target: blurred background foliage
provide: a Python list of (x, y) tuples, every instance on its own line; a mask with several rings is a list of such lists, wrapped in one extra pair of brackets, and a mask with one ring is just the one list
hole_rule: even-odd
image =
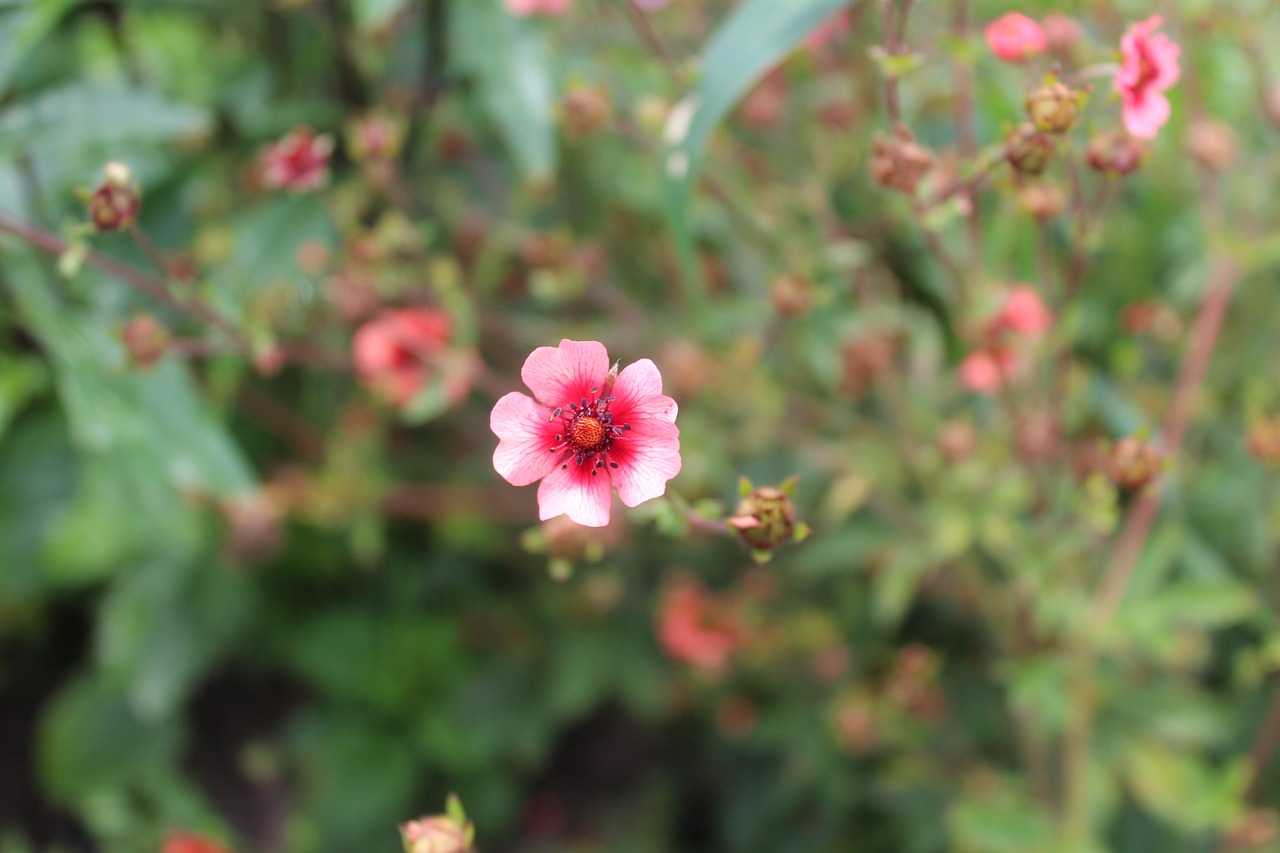
[[(1170, 0), (1157, 6), (1184, 52), (1172, 119), (1123, 179), (1087, 171), (1086, 144), (1121, 123), (1106, 74), (1042, 180), (1028, 183), (1001, 162), (1003, 140), (1052, 60), (1001, 64), (984, 45), (981, 26), (1011, 9), (999, 0), (916, 3), (899, 46), (891, 36), (903, 0), (680, 0), (648, 13), (619, 0), (578, 0), (566, 16), (514, 17), (496, 0), (6, 0), (0, 9), (0, 397), (0, 851), (148, 851), (181, 827), (243, 851), (327, 853), (397, 849), (395, 825), (461, 795), (483, 851), (931, 851), (1275, 851), (1280, 774), (1267, 759), (1279, 735), (1276, 447), (1265, 418), (1277, 410), (1276, 62), (1280, 15), (1269, 0)], [(679, 405), (684, 467), (665, 498), (623, 513), (603, 532), (538, 521), (533, 490), (508, 487), (492, 470), (488, 412), (532, 349), (565, 338), (602, 340), (623, 363), (652, 357)], [(1160, 439), (1185, 344), (1217, 269), (1238, 285), (1179, 455), (1144, 493), (1115, 470), (1120, 439)], [(451, 361), (435, 365), (411, 400), (388, 400), (351, 372), (351, 335), (386, 306), (431, 308), (449, 317)], [(1022, 378), (994, 396), (966, 392), (955, 370), (1012, 282), (1031, 283), (1055, 316)], [(736, 505), (738, 477), (774, 485), (800, 474), (795, 506), (814, 534), (760, 566), (719, 521)], [(1120, 36), (1152, 3), (1026, 1), (1018, 12), (1070, 14), (1083, 27), (1062, 65), (1067, 74), (1118, 60)], [(895, 78), (901, 118), (937, 164), (913, 200), (871, 180), (875, 134), (887, 137), (886, 77)], [(263, 149), (303, 126), (334, 141), (327, 185), (293, 193), (263, 182)], [(138, 232), (93, 233), (80, 191), (98, 186), (108, 160), (125, 163), (143, 190)], [(1097, 606), (1117, 531), (1143, 494), (1160, 496), (1159, 517), (1115, 609)], [(157, 364), (125, 341), (140, 311), (168, 330)], [(358, 142), (373, 119), (404, 135), (391, 156), (373, 156)], [(921, 202), (978, 173), (982, 191)]]

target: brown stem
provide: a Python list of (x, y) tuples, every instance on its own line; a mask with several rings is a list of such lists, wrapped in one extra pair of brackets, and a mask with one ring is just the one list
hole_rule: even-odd
[[(1235, 262), (1220, 256), (1213, 263), (1208, 287), (1193, 326), (1177, 380), (1173, 398), (1162, 429), (1165, 457), (1172, 460), (1178, 454), (1197, 394), (1217, 341), (1240, 272)], [(1120, 533), (1117, 544), (1092, 606), (1092, 616), (1096, 625), (1108, 621), (1118, 605), (1132, 575), (1158, 511), (1160, 499), (1159, 489), (1154, 486), (1144, 491), (1131, 510)]]
[[(953, 104), (956, 127), (958, 153), (963, 161), (970, 161), (977, 153), (977, 143), (974, 122), (974, 112), (972, 74), (968, 59), (961, 56), (952, 65), (954, 86)], [(972, 190), (964, 192), (970, 204), (970, 211), (965, 219), (968, 244), (970, 269), (976, 272), (981, 264), (982, 234), (980, 212), (975, 202)], [(952, 34), (957, 41), (962, 43), (968, 38), (969, 32), (968, 0), (955, 0)]]
[(723, 520), (717, 520), (709, 519), (692, 509), (687, 509), (684, 514), (684, 518), (691, 528), (704, 532), (716, 535), (727, 536), (733, 535)]
[(678, 66), (657, 35), (645, 13), (635, 4), (634, 0), (622, 0), (629, 13), (629, 19), (632, 27), (651, 52), (661, 61), (673, 83), (678, 87), (683, 87), (684, 83), (682, 74)]

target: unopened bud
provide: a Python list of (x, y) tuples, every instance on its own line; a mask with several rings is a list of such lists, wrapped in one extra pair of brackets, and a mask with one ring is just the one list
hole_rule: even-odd
[(1089, 141), (1085, 157), (1090, 167), (1105, 174), (1121, 176), (1131, 173), (1141, 165), (1145, 152), (1143, 145), (1140, 141), (1121, 130), (1113, 130), (1096, 135)]
[(1187, 132), (1186, 143), (1187, 150), (1192, 159), (1209, 171), (1220, 172), (1227, 170), (1235, 160), (1236, 148), (1236, 137), (1234, 131), (1227, 125), (1219, 121), (1207, 120), (1199, 120), (1192, 123)]
[(1038, 130), (1031, 124), (1022, 124), (1010, 132), (1005, 140), (1005, 157), (1012, 167), (1021, 174), (1038, 175), (1044, 172), (1056, 150), (1056, 144), (1052, 136)]
[(928, 149), (916, 143), (909, 130), (900, 124), (891, 138), (878, 134), (873, 138), (872, 158), (869, 165), (870, 176), (878, 183), (909, 195), (914, 193), (918, 182), (933, 166), (934, 158)]
[(395, 159), (403, 147), (406, 131), (404, 120), (374, 113), (348, 123), (346, 133), (347, 150), (353, 160), (358, 163), (369, 162), (383, 162)]
[(118, 162), (110, 162), (104, 168), (104, 180), (91, 195), (88, 202), (88, 213), (93, 224), (100, 232), (126, 229), (136, 221), (140, 208), (140, 191), (128, 167)]
[(793, 274), (787, 274), (775, 278), (770, 286), (770, 298), (777, 313), (784, 316), (796, 316), (806, 313), (813, 307), (814, 291), (812, 282), (804, 276)]
[(1061, 59), (1070, 59), (1076, 46), (1083, 37), (1083, 30), (1079, 22), (1069, 16), (1059, 13), (1047, 15), (1041, 22), (1041, 27), (1044, 33), (1048, 51)]
[(1280, 832), (1280, 816), (1272, 809), (1263, 808), (1249, 810), (1244, 817), (1226, 832), (1224, 838), (1227, 848), (1234, 851), (1243, 851), (1261, 848), (1274, 842)]
[(474, 827), (466, 817), (456, 796), (450, 796), (447, 814), (427, 817), (401, 824), (399, 828), (405, 853), (464, 853), (471, 850), (474, 836)]
[(1257, 421), (1250, 428), (1246, 437), (1246, 442), (1249, 452), (1257, 459), (1265, 464), (1273, 466), (1280, 465), (1280, 416), (1272, 416)]
[(751, 484), (744, 479), (740, 490), (743, 496), (728, 523), (738, 532), (742, 539), (759, 553), (766, 553), (778, 545), (804, 538), (808, 533), (807, 525), (797, 524), (792, 496), (796, 483), (794, 476), (779, 488), (771, 487), (751, 488)]
[(1062, 83), (1057, 81), (1047, 83), (1034, 91), (1026, 98), (1025, 106), (1028, 116), (1038, 130), (1050, 133), (1064, 133), (1072, 127), (1081, 108), (1087, 97), (1087, 92), (1074, 90)]
[(579, 139), (590, 136), (604, 129), (610, 122), (612, 115), (612, 104), (608, 92), (602, 88), (580, 84), (569, 90), (564, 97), (561, 106), (561, 116), (566, 133), (572, 138)]
[(159, 361), (167, 351), (171, 340), (168, 330), (151, 314), (138, 314), (125, 322), (120, 331), (121, 339), (131, 364), (137, 367), (144, 368), (150, 367)]
[(1018, 191), (1018, 201), (1021, 208), (1039, 222), (1048, 222), (1060, 215), (1066, 204), (1066, 195), (1059, 186), (1046, 180), (1027, 184)]
[(1114, 443), (1110, 452), (1108, 468), (1111, 480), (1121, 490), (1129, 492), (1138, 492), (1155, 480), (1164, 468), (1164, 460), (1160, 453), (1146, 440), (1134, 437), (1126, 437)]

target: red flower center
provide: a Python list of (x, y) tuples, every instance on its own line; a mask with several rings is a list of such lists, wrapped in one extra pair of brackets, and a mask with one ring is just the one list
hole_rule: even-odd
[(1158, 78), (1159, 70), (1152, 58), (1146, 45), (1139, 43), (1138, 48), (1138, 78), (1133, 88), (1137, 90), (1144, 90)]
[(612, 396), (601, 397), (601, 388), (594, 388), (590, 390), (591, 397), (583, 397), (579, 402), (555, 408), (549, 419), (553, 421), (560, 419), (563, 428), (555, 434), (555, 445), (550, 448), (550, 452), (563, 454), (564, 462), (561, 467), (567, 467), (571, 457), (578, 466), (592, 460), (591, 474), (595, 476), (599, 469), (608, 465), (616, 469), (618, 464), (607, 457), (614, 442), (632, 429), (630, 424), (615, 425), (608, 406), (617, 399)]

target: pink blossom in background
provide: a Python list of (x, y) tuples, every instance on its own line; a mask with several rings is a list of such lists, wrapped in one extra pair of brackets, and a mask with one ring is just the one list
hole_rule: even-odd
[(1012, 288), (1007, 292), (1003, 306), (991, 323), (990, 329), (994, 333), (1005, 331), (1015, 334), (1033, 337), (1041, 335), (1048, 331), (1052, 324), (1052, 315), (1032, 286), (1019, 285)]
[(1162, 33), (1153, 32), (1164, 23), (1160, 16), (1152, 16), (1144, 21), (1133, 24), (1122, 38), (1121, 46), (1123, 62), (1114, 80), (1114, 88), (1122, 97), (1122, 111), (1125, 128), (1135, 137), (1152, 139), (1169, 118), (1171, 109), (1168, 99), (1163, 93), (1178, 81), (1180, 74), (1179, 62), (1180, 46)]
[(745, 632), (738, 615), (727, 602), (719, 599), (694, 580), (683, 579), (671, 585), (664, 595), (658, 616), (658, 638), (663, 651), (671, 658), (714, 672), (723, 672), (734, 653), (741, 649)]
[(993, 395), (1007, 385), (1017, 366), (1017, 359), (1013, 352), (1006, 348), (976, 349), (964, 358), (958, 369), (959, 380), (962, 387), (971, 392), (986, 395)]
[(506, 9), (511, 14), (522, 17), (540, 15), (552, 17), (561, 16), (569, 12), (571, 0), (506, 0)]
[(666, 7), (672, 0), (634, 0), (636, 6), (647, 11), (655, 11)]
[(599, 342), (562, 340), (558, 347), (539, 347), (526, 359), (520, 376), (535, 398), (515, 391), (500, 398), (491, 413), (491, 430), (501, 439), (492, 459), (497, 472), (512, 485), (523, 486), (541, 480), (538, 492), (540, 520), (547, 520), (563, 514), (583, 526), (602, 527), (608, 525), (612, 493), (615, 487), (624, 505), (632, 507), (665, 493), (666, 482), (680, 472), (679, 431), (675, 424), (677, 403), (662, 393), (662, 378), (651, 360), (641, 359), (617, 373), (610, 365), (606, 348)]
[(180, 830), (175, 830), (168, 833), (165, 837), (162, 848), (162, 853), (230, 853), (227, 848), (202, 836)]
[(353, 359), (357, 375), (363, 384), (396, 405), (407, 405), (436, 375), (432, 363), (448, 349), (452, 331), (452, 322), (444, 312), (432, 309), (406, 308), (385, 311), (359, 328), (353, 339)]
[(1047, 43), (1046, 37), (1040, 25), (1027, 16), (1017, 12), (1009, 12), (987, 25), (985, 32), (986, 40), (991, 51), (998, 58), (1007, 61), (1019, 61), (1028, 56), (1042, 52), (1046, 49)]
[(277, 142), (266, 147), (262, 153), (262, 179), (266, 186), (275, 189), (285, 189), (297, 192), (311, 191), (323, 187), (327, 182), (329, 175), (329, 161), (333, 146), (333, 139), (326, 135), (316, 135), (308, 128), (298, 128), (290, 132)]
[(852, 29), (853, 22), (851, 9), (845, 8), (822, 23), (806, 38), (805, 45), (808, 50), (816, 51), (846, 36)]

